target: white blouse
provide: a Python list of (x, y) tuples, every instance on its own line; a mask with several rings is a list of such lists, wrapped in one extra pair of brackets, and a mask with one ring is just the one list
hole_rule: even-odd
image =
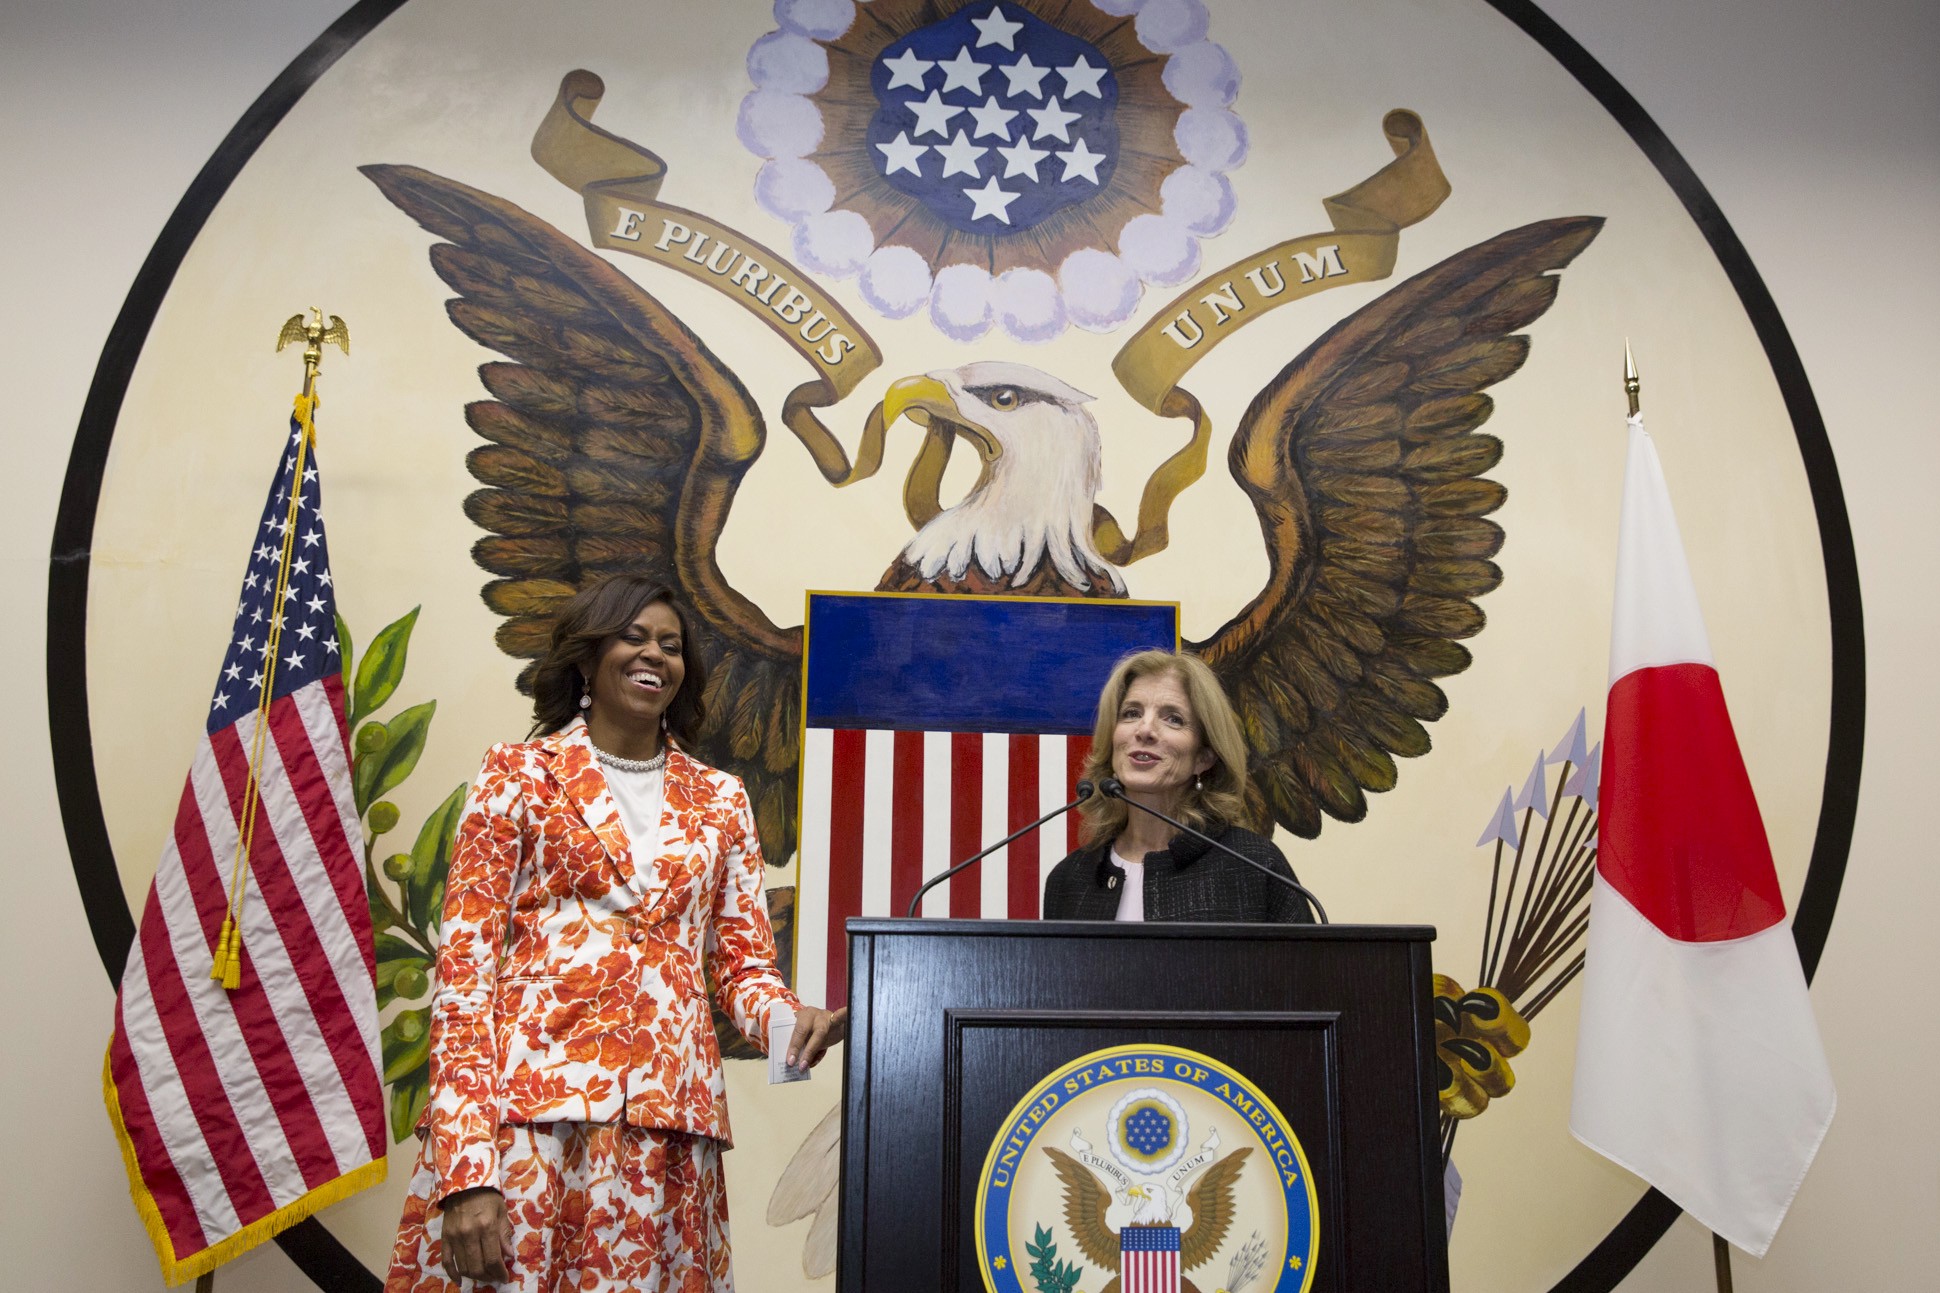
[(1111, 853), (1111, 861), (1125, 872), (1125, 880), (1115, 918), (1119, 922), (1142, 922), (1144, 918), (1143, 883), (1143, 861), (1128, 860), (1113, 849)]
[(651, 868), (661, 851), (664, 801), (664, 767), (644, 772), (630, 772), (602, 763), (600, 769), (605, 778), (631, 845), (636, 885), (652, 874)]

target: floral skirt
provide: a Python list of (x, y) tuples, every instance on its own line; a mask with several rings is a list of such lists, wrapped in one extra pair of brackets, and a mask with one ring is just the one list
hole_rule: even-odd
[[(501, 1126), (497, 1136), (501, 1182), (514, 1235), (509, 1282), (495, 1284), (464, 1282), (465, 1289), (560, 1293), (621, 1288), (649, 1293), (732, 1293), (726, 1194), (719, 1147), (712, 1138), (618, 1123), (560, 1122)], [(444, 1273), (440, 1215), (435, 1205), (436, 1184), (428, 1142), (421, 1150), (398, 1233), (385, 1293), (457, 1293), (462, 1285)]]

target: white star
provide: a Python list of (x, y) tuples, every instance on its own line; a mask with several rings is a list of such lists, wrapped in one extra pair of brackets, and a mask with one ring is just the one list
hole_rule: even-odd
[(321, 536), (319, 532), (311, 531), (302, 536), (305, 547), (313, 546), (320, 540)]
[(315, 631), (315, 626), (306, 623), (299, 626), (297, 631), (300, 639), (306, 641), (310, 640), (313, 636)]
[(257, 607), (252, 613), (251, 618), (251, 623), (261, 623), (263, 616), (263, 612), (261, 607)]
[(1007, 213), (1008, 205), (1021, 195), (1001, 190), (996, 177), (991, 177), (982, 189), (963, 189), (964, 195), (972, 199), (974, 206), (972, 220), (993, 216), (1007, 225), (1011, 223)]
[(981, 77), (991, 69), (991, 64), (979, 62), (972, 58), (968, 47), (963, 47), (954, 59), (940, 62), (938, 66), (947, 73), (943, 88), (945, 92), (958, 88), (963, 88), (981, 94)]
[(254, 648), (254, 641), (252, 636), (245, 636), (238, 644), (239, 651), (246, 652)]
[(936, 64), (932, 61), (918, 58), (913, 49), (907, 49), (898, 58), (883, 60), (883, 66), (891, 71), (891, 78), (885, 88), (891, 90), (903, 86), (923, 90), (927, 71)]
[(226, 709), (228, 699), (225, 693), (217, 693), (213, 702), (213, 708), (218, 709)]
[(267, 657), (269, 650), (269, 645), (267, 640), (255, 649), (260, 657)]
[(1034, 138), (1054, 137), (1066, 143), (1071, 142), (1067, 127), (1070, 123), (1078, 120), (1082, 114), (1063, 110), (1058, 98), (1054, 96), (1044, 108), (1028, 109), (1028, 114), (1038, 123)]
[(1024, 24), (1003, 18), (1000, 7), (993, 7), (988, 16), (982, 19), (973, 19), (971, 24), (979, 30), (978, 48), (993, 44), (1000, 45), (1007, 50), (1014, 49), (1013, 41), (1015, 34), (1023, 28)]
[(230, 681), (234, 681), (240, 678), (240, 665), (229, 665), (224, 672), (225, 678)]
[(319, 581), (322, 586), (327, 587), (331, 586), (332, 582), (332, 574), (326, 569), (319, 574)]
[(962, 106), (943, 104), (939, 91), (932, 91), (926, 100), (908, 100), (905, 105), (915, 114), (917, 121), (914, 131), (915, 136), (919, 137), (932, 132), (947, 139), (948, 133), (946, 124), (951, 118), (965, 110)]
[(247, 681), (249, 686), (253, 689), (259, 692), (264, 680), (262, 673), (258, 670), (250, 675)]
[(323, 644), (328, 651), (334, 654), (339, 651), (339, 643), (333, 634), (332, 636), (324, 640)]
[(980, 138), (988, 134), (994, 134), (1004, 141), (1009, 141), (1008, 122), (1018, 114), (1017, 110), (1001, 108), (995, 97), (988, 97), (982, 107), (972, 107), (968, 109), (976, 123), (972, 138)]
[(245, 587), (253, 590), (256, 586), (259, 578), (258, 574), (252, 571), (247, 574), (245, 580)]
[(289, 524), (287, 520), (281, 517), (277, 517), (269, 526), (278, 533), (279, 537), (285, 533), (289, 528)]
[(1028, 140), (1021, 138), (1010, 146), (996, 149), (997, 153), (1005, 159), (1007, 165), (1002, 178), (1009, 179), (1025, 173), (1033, 180), (1038, 180), (1037, 168), (1039, 163), (1050, 154), (1045, 150), (1038, 150), (1032, 147)]
[(284, 661), (286, 665), (293, 669), (298, 668), (303, 664), (303, 658), (300, 654), (294, 653), (286, 657)]
[(275, 550), (266, 543), (260, 545), (255, 554), (256, 560), (267, 560), (275, 555)]
[(295, 466), (295, 458), (293, 456), (286, 459), (285, 470), (289, 470), (293, 471)]
[(1029, 96), (1041, 100), (1043, 96), (1041, 85), (1043, 80), (1053, 69), (1046, 67), (1036, 67), (1026, 53), (1015, 63), (998, 69), (1008, 78), (1008, 94), (1013, 97)]
[(884, 154), (886, 161), (884, 172), (885, 176), (904, 171), (920, 177), (922, 173), (917, 159), (929, 150), (929, 146), (910, 142), (907, 131), (903, 131), (893, 140), (875, 146)]
[(1081, 54), (1076, 64), (1056, 69), (1065, 82), (1067, 96), (1074, 97), (1085, 94), (1102, 99), (1102, 93), (1099, 87), (1101, 79), (1108, 69), (1101, 67), (1093, 68)]
[(1072, 150), (1058, 152), (1057, 156), (1064, 162), (1064, 171), (1061, 179), (1066, 182), (1080, 175), (1095, 185), (1100, 183), (1096, 169), (1106, 158), (1106, 154), (1091, 151), (1081, 137)]
[(963, 131), (959, 130), (951, 142), (936, 146), (936, 151), (944, 160), (943, 177), (954, 175), (966, 175), (974, 178), (982, 176), (977, 159), (989, 150), (984, 146), (973, 145), (967, 140)]
[(303, 574), (308, 572), (309, 566), (307, 558), (299, 558), (293, 565), (293, 572), (299, 574)]
[(325, 605), (324, 601), (319, 597), (314, 597), (306, 603), (309, 610), (315, 613), (319, 613), (324, 609)]
[(292, 586), (286, 586), (284, 592), (284, 602), (295, 601), (297, 594), (296, 589)]
[(303, 478), (305, 482), (313, 482), (317, 479), (318, 473), (314, 466), (308, 466), (305, 471)]
[(287, 499), (287, 489), (279, 489), (274, 501), (280, 505)]

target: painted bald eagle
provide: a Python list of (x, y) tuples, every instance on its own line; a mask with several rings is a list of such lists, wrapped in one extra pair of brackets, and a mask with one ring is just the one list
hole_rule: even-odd
[[(1561, 270), (1595, 238), (1602, 220), (1580, 216), (1534, 223), (1477, 244), (1402, 283), (1339, 323), (1286, 365), (1253, 400), (1229, 444), (1228, 466), (1256, 509), (1270, 562), (1267, 584), (1233, 619), (1193, 648), (1217, 671), (1244, 719), (1254, 823), (1315, 837), (1325, 816), (1352, 823), (1366, 816), (1368, 795), (1396, 784), (1396, 759), (1424, 754), (1447, 700), (1435, 680), (1468, 667), (1463, 640), (1484, 626), (1476, 600), (1498, 584), (1502, 529), (1488, 518), (1506, 491), (1481, 475), (1500, 460), (1502, 442), (1478, 431), (1494, 407), (1484, 389), (1516, 372), (1529, 352), (1524, 329), (1554, 302)], [(722, 577), (715, 549), (741, 480), (767, 442), (763, 415), (737, 377), (666, 306), (595, 254), (510, 202), (412, 167), (365, 166), (382, 193), (440, 239), (429, 251), (434, 272), (457, 293), (447, 312), (465, 334), (508, 358), (479, 367), (489, 398), (467, 406), (467, 421), (484, 440), (466, 460), (482, 487), (466, 499), (466, 514), (487, 533), (473, 548), (504, 652), (528, 660), (542, 652), (555, 609), (585, 581), (629, 571), (674, 584), (696, 610), (713, 668), (700, 756), (746, 781), (770, 863), (784, 865), (795, 851), (802, 629), (780, 627)], [(887, 568), (882, 588), (1122, 597), (1126, 585), (1097, 536), (1122, 533), (1098, 496), (1099, 433), (1080, 390), (1026, 365), (984, 361), (895, 383), (881, 408), (886, 423), (905, 415), (926, 426), (931, 444), (961, 439), (978, 451), (982, 473), (966, 497), (950, 509), (904, 494), (917, 534)]]
[(929, 518), (881, 579), (881, 590), (1055, 596), (1125, 596), (1124, 580), (1099, 552), (1092, 534), (1093, 512), (1102, 477), (1098, 427), (1084, 406), (1092, 397), (1035, 368), (1011, 362), (982, 361), (896, 382), (883, 399), (885, 425), (906, 414), (929, 429), (973, 443), (983, 466), (977, 483), (960, 503)]

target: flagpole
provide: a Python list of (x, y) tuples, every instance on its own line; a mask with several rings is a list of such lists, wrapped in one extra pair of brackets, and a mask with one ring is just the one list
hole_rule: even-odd
[(335, 343), (348, 355), (348, 332), (342, 320), (333, 314), (326, 326), (321, 310), (313, 306), (308, 324), (300, 313), (287, 320), (279, 333), (277, 351), (298, 340), (307, 343), (302, 355), (305, 366), (304, 388), (295, 403), (295, 419), (300, 428), (295, 465), (276, 578), (277, 593), (267, 638), (249, 768), (224, 919), (212, 958), (210, 977), (230, 991), (240, 987), (242, 912), (260, 800), (259, 774), (266, 741), (269, 710), (273, 695), (281, 633), (280, 595), (288, 577), (294, 550), (307, 457), (314, 440), (315, 383), (319, 374), (323, 343)]
[[(1713, 1231), (1711, 1237), (1714, 1262), (1714, 1278), (1718, 1293), (1733, 1293), (1734, 1286), (1729, 1245), (1722, 1236)], [(1624, 389), (1628, 400), (1629, 416), (1634, 417), (1640, 416), (1640, 379), (1629, 341), (1626, 337), (1624, 349)]]

